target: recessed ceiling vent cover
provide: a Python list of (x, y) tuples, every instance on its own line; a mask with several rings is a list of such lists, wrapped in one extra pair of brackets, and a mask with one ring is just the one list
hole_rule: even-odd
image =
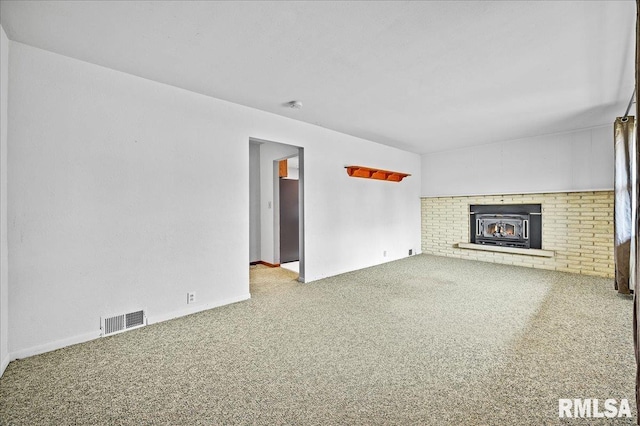
[(141, 327), (146, 325), (146, 315), (144, 310), (143, 310), (101, 318), (101, 335), (105, 336), (122, 332)]

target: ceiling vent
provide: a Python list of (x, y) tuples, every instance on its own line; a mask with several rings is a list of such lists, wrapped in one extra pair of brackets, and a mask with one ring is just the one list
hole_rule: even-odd
[(101, 318), (101, 336), (106, 336), (145, 326), (147, 322), (146, 314), (144, 310), (137, 311)]

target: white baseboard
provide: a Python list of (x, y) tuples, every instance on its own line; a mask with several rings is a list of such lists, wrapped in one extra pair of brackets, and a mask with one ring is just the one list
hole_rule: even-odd
[(248, 293), (243, 295), (221, 300), (215, 302), (199, 304), (197, 303), (190, 307), (180, 310), (171, 312), (166, 314), (156, 315), (147, 315), (147, 323), (152, 324), (161, 322), (200, 312), (222, 306), (231, 304), (250, 299), (250, 294)]
[(0, 378), (3, 375), (10, 361), (10, 354), (8, 354), (1, 360), (0, 365)]
[(28, 357), (52, 351), (68, 346), (93, 340), (100, 337), (100, 330), (96, 330), (96, 331), (51, 342), (10, 353), (10, 357), (11, 361)]
[[(101, 335), (100, 329), (96, 331), (40, 345), (10, 353), (8, 357), (2, 361), (2, 373), (10, 362), (17, 359), (21, 359), (51, 351), (75, 344), (82, 343), (99, 338)], [(147, 316), (147, 323), (152, 324), (188, 315), (218, 307), (250, 299), (250, 294), (248, 294), (211, 303), (196, 304), (186, 309), (172, 312), (167, 314), (151, 316)]]

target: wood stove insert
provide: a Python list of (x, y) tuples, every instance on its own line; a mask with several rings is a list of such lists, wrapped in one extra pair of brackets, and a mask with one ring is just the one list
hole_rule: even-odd
[(470, 205), (470, 242), (476, 244), (521, 248), (532, 248), (541, 249), (542, 238), (541, 225), (541, 204), (516, 204), (512, 205)]

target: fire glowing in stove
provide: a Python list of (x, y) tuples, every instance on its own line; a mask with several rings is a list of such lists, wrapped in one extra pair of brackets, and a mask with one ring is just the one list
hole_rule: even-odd
[(514, 225), (498, 222), (496, 223), (493, 223), (487, 226), (488, 233), (494, 236), (500, 236), (515, 235), (515, 229)]

